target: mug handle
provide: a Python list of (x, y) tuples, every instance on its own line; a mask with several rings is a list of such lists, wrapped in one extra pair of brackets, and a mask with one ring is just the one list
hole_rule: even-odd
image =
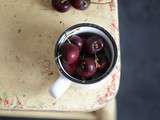
[(58, 98), (62, 96), (66, 90), (70, 87), (71, 83), (71, 81), (62, 75), (60, 75), (60, 76), (56, 81), (56, 82), (52, 84), (50, 88), (50, 92), (53, 97)]

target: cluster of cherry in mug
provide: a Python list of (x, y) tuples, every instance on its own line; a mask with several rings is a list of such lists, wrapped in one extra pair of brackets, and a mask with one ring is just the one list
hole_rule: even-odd
[(107, 43), (105, 43), (103, 38), (97, 35), (92, 35), (88, 37), (83, 38), (78, 35), (73, 35), (67, 39), (65, 43), (60, 47), (61, 55), (61, 59), (63, 66), (63, 67), (68, 74), (76, 78), (77, 75), (77, 78), (86, 79), (90, 79), (94, 77), (98, 74), (104, 73), (109, 66), (110, 65), (110, 61), (107, 56), (106, 58), (105, 45)]
[(88, 8), (90, 4), (90, 0), (52, 0), (52, 4), (53, 8), (60, 12), (65, 12), (69, 10), (71, 6), (72, 6), (77, 9), (82, 10), (84, 10)]

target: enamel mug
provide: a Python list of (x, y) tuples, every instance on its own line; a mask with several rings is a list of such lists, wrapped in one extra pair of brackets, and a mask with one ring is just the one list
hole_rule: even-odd
[[(112, 36), (104, 28), (94, 24), (88, 23), (80, 23), (82, 24), (77, 24), (73, 26), (72, 26), (63, 32), (58, 39), (56, 44), (55, 47), (55, 61), (59, 71), (60, 75), (58, 79), (51, 85), (50, 89), (50, 93), (56, 98), (58, 98), (62, 96), (68, 88), (72, 85), (74, 85), (88, 89), (93, 88), (95, 89), (98, 85), (103, 84), (103, 81), (106, 76), (110, 75), (110, 73), (114, 67), (117, 59), (117, 46)], [(107, 70), (101, 75), (95, 78), (92, 78), (92, 80), (82, 80), (74, 77), (68, 74), (63, 67), (60, 57), (61, 57), (60, 49), (61, 47), (66, 41), (69, 37), (73, 35), (81, 34), (83, 33), (92, 33), (97, 34), (103, 38), (108, 45), (108, 48), (110, 52), (110, 56), (109, 56), (111, 60), (110, 64)]]

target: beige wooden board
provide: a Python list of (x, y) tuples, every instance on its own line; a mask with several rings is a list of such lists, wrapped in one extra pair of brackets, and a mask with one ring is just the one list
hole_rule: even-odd
[(74, 86), (70, 87), (62, 97), (57, 101), (49, 94), (48, 89), (51, 84), (57, 79), (59, 75), (56, 66), (54, 62), (54, 57), (53, 53), (56, 40), (65, 29), (73, 25), (80, 23), (93, 23), (103, 27), (111, 34), (119, 47), (119, 33), (118, 28), (117, 5), (117, 1), (112, 1), (107, 4), (103, 5), (97, 4), (92, 4), (87, 10), (83, 11), (79, 11), (72, 8), (66, 13), (59, 13), (52, 9), (50, 0), (0, 0), (0, 69), (0, 110), (34, 110), (47, 111), (51, 110), (58, 111), (90, 111), (98, 109), (102, 107), (106, 104), (108, 100), (112, 99), (116, 95), (118, 88), (119, 84), (120, 70), (120, 54), (119, 52), (118, 60), (115, 67), (110, 75), (106, 78), (105, 82), (106, 83), (94, 90), (81, 89)]

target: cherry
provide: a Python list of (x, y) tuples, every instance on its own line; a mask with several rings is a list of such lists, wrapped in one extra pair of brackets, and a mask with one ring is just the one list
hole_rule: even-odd
[(75, 45), (71, 43), (66, 43), (62, 46), (61, 50), (62, 48), (63, 53), (63, 57), (67, 64), (71, 64), (77, 61), (79, 57), (80, 53), (80, 52), (79, 48)]
[(89, 38), (85, 41), (84, 48), (86, 53), (87, 52), (89, 54), (95, 54), (95, 53), (100, 51), (100, 49), (101, 51), (104, 45), (103, 40), (101, 37), (95, 36), (93, 36)]
[(66, 71), (69, 75), (75, 75), (76, 73), (76, 63), (71, 64), (63, 63), (63, 66)]
[(96, 64), (94, 59), (93, 58), (89, 58), (88, 56), (88, 58), (84, 58), (84, 60), (81, 60), (79, 64), (80, 65), (80, 69), (79, 67), (77, 73), (83, 78), (89, 78), (93, 76), (94, 74), (95, 76), (96, 70)]
[(71, 0), (71, 3), (73, 7), (80, 10), (84, 10), (88, 8), (90, 4), (90, 0)]
[(74, 35), (69, 38), (70, 42), (76, 45), (81, 49), (83, 45), (83, 41), (78, 35)]
[(52, 4), (53, 8), (60, 12), (65, 12), (69, 10), (71, 6), (70, 1), (71, 0), (52, 0)]

